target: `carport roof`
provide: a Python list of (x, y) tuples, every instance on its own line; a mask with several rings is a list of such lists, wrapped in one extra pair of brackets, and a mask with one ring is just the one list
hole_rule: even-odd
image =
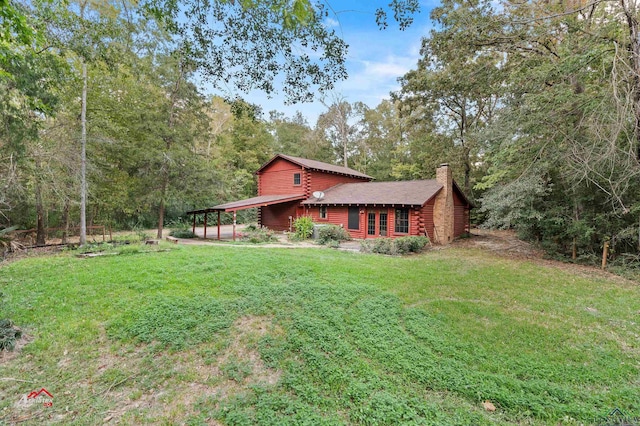
[(286, 194), (282, 195), (265, 195), (222, 204), (212, 207), (199, 210), (190, 211), (186, 214), (198, 214), (214, 212), (228, 212), (240, 210), (257, 207), (262, 207), (274, 204), (277, 204), (300, 200), (306, 198), (304, 194)]

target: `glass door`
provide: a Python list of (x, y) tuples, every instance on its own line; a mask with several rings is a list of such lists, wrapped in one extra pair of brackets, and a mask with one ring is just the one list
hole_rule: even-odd
[(385, 212), (380, 212), (379, 215), (379, 232), (380, 236), (387, 236), (387, 213)]
[(367, 235), (375, 235), (375, 216), (376, 216), (375, 212), (369, 212), (368, 214), (367, 229)]

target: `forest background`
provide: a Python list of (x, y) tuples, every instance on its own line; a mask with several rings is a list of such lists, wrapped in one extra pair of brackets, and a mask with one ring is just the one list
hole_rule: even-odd
[[(133, 1), (0, 1), (0, 227), (38, 228), (38, 241), (43, 242), (45, 227), (75, 227), (83, 221), (119, 229), (157, 228), (183, 221), (185, 211), (256, 195), (255, 171), (277, 152), (349, 166), (380, 181), (432, 178), (439, 163), (451, 163), (457, 181), (476, 205), (474, 222), (483, 226), (516, 229), (522, 238), (538, 242), (551, 254), (592, 262), (608, 240), (615, 256), (625, 262), (638, 262), (640, 235), (640, 41), (637, 4), (633, 1), (479, 1), (443, 0), (430, 14), (434, 29), (422, 40), (421, 59), (400, 80), (400, 89), (375, 107), (348, 101), (332, 88), (345, 77), (346, 43), (322, 22), (333, 13), (330, 2), (305, 0), (233, 1), (157, 0)], [(327, 109), (311, 124), (300, 112), (291, 117), (277, 111), (263, 111), (240, 96), (248, 90), (281, 91), (292, 104), (322, 98)], [(418, 1), (396, 0), (376, 10), (375, 20), (382, 29), (392, 23), (406, 28), (421, 6)], [(239, 97), (205, 96), (199, 88), (202, 80), (214, 86), (233, 85)]]

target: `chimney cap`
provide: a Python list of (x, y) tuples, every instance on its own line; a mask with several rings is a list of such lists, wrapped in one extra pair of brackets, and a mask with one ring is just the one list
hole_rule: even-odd
[(449, 167), (449, 163), (441, 163), (438, 167), (438, 168), (443, 167)]

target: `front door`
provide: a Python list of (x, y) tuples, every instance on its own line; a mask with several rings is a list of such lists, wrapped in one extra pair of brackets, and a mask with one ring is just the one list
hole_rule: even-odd
[(387, 221), (388, 216), (387, 212), (380, 212), (379, 215), (379, 235), (385, 237), (387, 236), (387, 225), (388, 219)]

